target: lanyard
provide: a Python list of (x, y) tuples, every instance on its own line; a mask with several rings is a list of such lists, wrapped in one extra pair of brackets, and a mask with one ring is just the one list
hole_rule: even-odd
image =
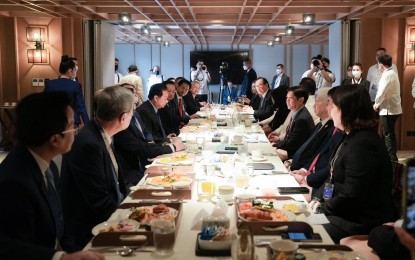
[(339, 151), (340, 151), (343, 144), (343, 142), (342, 142), (337, 149), (336, 153), (335, 154), (330, 163), (330, 184), (332, 181), (332, 179), (334, 171), (334, 165), (338, 157), (339, 153)]

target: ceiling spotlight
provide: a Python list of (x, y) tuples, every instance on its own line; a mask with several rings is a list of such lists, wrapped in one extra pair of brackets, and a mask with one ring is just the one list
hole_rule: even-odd
[(146, 35), (146, 36), (150, 35), (150, 28), (148, 26), (144, 25), (141, 27), (141, 31), (142, 35)]
[(131, 23), (131, 14), (127, 13), (121, 13), (123, 14), (119, 14), (119, 15), (120, 24), (124, 24), (123, 25)]
[(274, 42), (277, 43), (281, 43), (282, 39), (282, 37), (280, 36), (275, 36), (274, 38)]
[(285, 34), (285, 35), (292, 36), (294, 32), (294, 26), (292, 26), (288, 25), (287, 27), (286, 25)]
[(305, 14), (303, 14), (303, 23), (306, 24), (314, 24), (315, 20), (315, 14), (307, 13)]
[(162, 42), (162, 38), (164, 38), (160, 35), (157, 35), (155, 38), (155, 39), (157, 43), (161, 43)]
[(268, 47), (273, 47), (274, 46), (274, 42), (272, 41), (268, 41), (267, 44)]
[(170, 42), (168, 41), (164, 41), (163, 45), (165, 46), (163, 47), (169, 47), (170, 46)]

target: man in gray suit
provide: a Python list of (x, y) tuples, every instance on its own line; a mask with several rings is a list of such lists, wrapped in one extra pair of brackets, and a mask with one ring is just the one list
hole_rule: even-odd
[(271, 89), (275, 89), (279, 87), (280, 86), (284, 86), (288, 88), (290, 85), (290, 78), (285, 74), (284, 73), (284, 65), (282, 64), (278, 64), (276, 67), (276, 74), (273, 78), (271, 86)]

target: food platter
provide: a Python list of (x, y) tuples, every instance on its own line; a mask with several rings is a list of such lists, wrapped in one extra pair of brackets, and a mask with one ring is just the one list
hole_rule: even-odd
[(123, 219), (121, 220), (107, 221), (99, 224), (94, 227), (91, 232), (95, 236), (101, 233), (112, 232), (133, 232), (137, 231), (140, 226), (140, 223), (132, 219)]
[(149, 224), (150, 221), (154, 219), (160, 219), (173, 220), (177, 217), (178, 213), (176, 209), (169, 207), (163, 204), (158, 204), (160, 205), (146, 206), (145, 206), (134, 208), (130, 211), (129, 218), (138, 222), (141, 224)]
[(272, 221), (281, 222), (294, 221), (296, 217), (295, 214), (289, 211), (283, 210), (273, 209), (263, 208), (258, 206), (254, 206), (254, 207), (240, 211), (238, 213), (239, 218), (244, 221)]
[(154, 163), (157, 164), (167, 165), (174, 164), (192, 164), (192, 162), (193, 161), (189, 160), (189, 155), (188, 157), (187, 153), (183, 153), (179, 154), (173, 155), (169, 157), (158, 158), (154, 160)]
[(182, 183), (186, 183), (190, 184), (192, 183), (192, 179), (186, 176), (174, 175), (169, 175), (165, 176), (159, 176), (148, 178), (147, 177), (146, 184), (153, 186), (160, 187), (171, 188), (174, 184), (179, 182)]

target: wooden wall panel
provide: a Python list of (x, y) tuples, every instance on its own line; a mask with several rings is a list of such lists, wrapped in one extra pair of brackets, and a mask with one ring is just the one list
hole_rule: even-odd
[(16, 57), (15, 38), (14, 24), (15, 18), (11, 17), (0, 17), (0, 28), (2, 28), (0, 31), (0, 100), (1, 104), (4, 102), (13, 102), (17, 101), (18, 97), (17, 93), (18, 86), (18, 81)]

